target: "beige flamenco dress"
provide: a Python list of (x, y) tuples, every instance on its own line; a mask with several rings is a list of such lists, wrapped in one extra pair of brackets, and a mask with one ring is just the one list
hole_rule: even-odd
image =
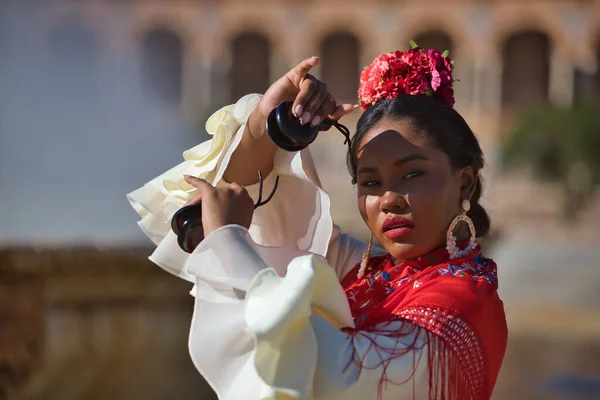
[[(373, 341), (380, 348), (402, 346), (402, 342), (369, 332), (346, 334), (342, 328), (354, 326), (347, 299), (338, 281), (359, 262), (366, 247), (365, 243), (340, 232), (331, 219), (329, 197), (322, 188), (308, 149), (293, 153), (277, 150), (273, 172), (265, 180), (265, 193), (270, 193), (277, 175), (281, 178), (274, 198), (266, 205), (256, 209), (250, 229), (235, 225), (225, 226), (212, 233), (190, 254), (181, 250), (170, 227), (170, 218), (190, 197), (195, 189), (183, 180), (184, 174), (202, 177), (215, 186), (226, 185), (222, 177), (233, 152), (241, 140), (247, 119), (260, 100), (260, 95), (246, 95), (235, 104), (221, 109), (209, 118), (205, 127), (213, 138), (183, 153), (185, 161), (128, 195), (128, 199), (141, 218), (138, 225), (157, 246), (149, 259), (164, 269), (194, 284), (191, 294), (196, 298), (188, 344), (194, 365), (222, 400), (308, 399), (329, 400), (409, 399), (420, 398), (419, 392), (427, 378), (426, 356), (413, 375), (416, 364), (425, 350), (414, 350), (383, 365), (378, 351), (373, 350)], [(422, 338), (407, 335), (405, 341), (414, 347)], [(258, 184), (246, 188), (256, 201)], [(384, 372), (388, 381), (405, 383), (380, 385)], [(384, 329), (402, 329), (398, 323), (390, 323)], [(352, 361), (355, 355), (363, 359), (360, 365)]]

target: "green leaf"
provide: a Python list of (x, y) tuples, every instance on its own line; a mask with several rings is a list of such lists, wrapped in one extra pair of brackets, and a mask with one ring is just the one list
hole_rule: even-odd
[(409, 41), (411, 48), (412, 49), (420, 47), (416, 44), (416, 42), (412, 40), (411, 40)]
[(442, 56), (443, 58), (447, 58), (449, 55), (449, 50), (445, 50), (442, 54)]
[[(506, 170), (520, 166), (529, 166), (540, 180), (554, 182), (563, 186), (565, 201), (565, 216), (579, 212), (583, 203), (590, 200), (595, 186), (600, 185), (600, 157), (596, 156), (600, 143), (600, 115), (596, 104), (577, 104), (571, 107), (561, 108), (549, 106), (520, 111), (519, 117), (503, 146), (502, 164)], [(579, 165), (590, 177), (589, 182), (583, 179), (573, 181), (572, 169), (573, 165)]]

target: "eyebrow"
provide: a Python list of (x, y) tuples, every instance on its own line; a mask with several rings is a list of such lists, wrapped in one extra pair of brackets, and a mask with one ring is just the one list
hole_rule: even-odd
[[(395, 166), (399, 166), (407, 163), (412, 161), (423, 160), (429, 160), (425, 156), (416, 154), (413, 154), (399, 159), (392, 164)], [(357, 174), (365, 173), (369, 173), (376, 172), (378, 168), (372, 167), (360, 167), (357, 172)]]

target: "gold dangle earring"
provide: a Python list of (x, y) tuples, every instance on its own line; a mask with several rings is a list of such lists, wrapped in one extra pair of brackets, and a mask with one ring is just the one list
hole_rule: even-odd
[[(451, 259), (454, 259), (462, 257), (468, 254), (475, 249), (477, 245), (476, 238), (476, 233), (474, 225), (471, 219), (467, 215), (467, 213), (470, 209), (470, 201), (466, 199), (461, 203), (462, 212), (453, 219), (447, 231), (447, 244), (446, 248)], [(459, 249), (456, 242), (457, 238), (454, 234), (454, 230), (460, 221), (467, 223), (470, 233), (470, 240), (468, 245), (463, 249)]]
[(357, 278), (360, 279), (363, 277), (368, 264), (372, 245), (373, 239), (373, 234), (372, 232), (368, 243), (367, 248), (362, 258), (358, 274), (357, 273)]

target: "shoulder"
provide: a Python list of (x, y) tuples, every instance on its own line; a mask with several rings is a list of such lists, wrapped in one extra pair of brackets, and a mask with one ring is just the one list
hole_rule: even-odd
[(496, 263), (480, 255), (468, 262), (451, 262), (433, 267), (420, 279), (421, 281), (411, 295), (406, 298), (405, 306), (407, 307), (423, 305), (442, 308), (450, 311), (454, 314), (468, 320), (474, 320), (487, 319), (490, 315), (504, 316), (504, 306), (497, 293), (498, 281)]
[[(465, 279), (468, 283), (474, 282), (476, 287), (478, 283), (482, 283), (482, 288), (493, 289), (497, 289), (498, 285), (497, 266), (493, 259), (485, 258), (481, 253), (469, 261), (459, 260), (456, 263), (451, 261), (436, 268), (438, 276), (449, 278), (458, 278)], [(441, 281), (453, 282), (455, 279), (442, 279)]]
[[(361, 265), (361, 261), (358, 262), (353, 264), (353, 265), (341, 278), (340, 282), (343, 287), (347, 288), (351, 286), (358, 281), (357, 277)], [(368, 273), (369, 270), (378, 270), (382, 269), (385, 264), (389, 259), (389, 253), (381, 254), (385, 251), (381, 250), (378, 255), (370, 257), (368, 263), (366, 272)]]

